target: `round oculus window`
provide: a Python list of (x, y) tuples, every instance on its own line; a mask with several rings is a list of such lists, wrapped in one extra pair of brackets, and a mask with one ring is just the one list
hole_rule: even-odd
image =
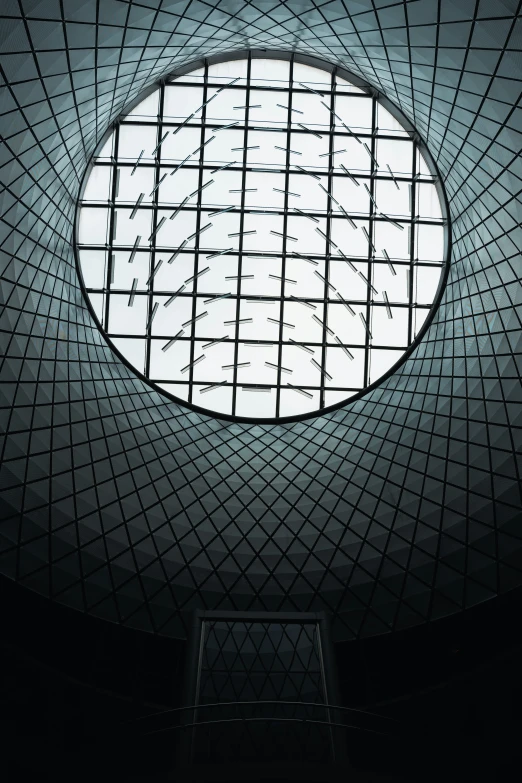
[(135, 370), (174, 397), (214, 413), (257, 419), (291, 417), (309, 413), (346, 401), (380, 379), (403, 357), (417, 337), (437, 298), (446, 256), (443, 206), (434, 165), (407, 121), (389, 112), (369, 89), (343, 72), (325, 70), (292, 60), (250, 57), (218, 62), (167, 79), (117, 122), (94, 158), (80, 199), (77, 246), (84, 287), (105, 336)]

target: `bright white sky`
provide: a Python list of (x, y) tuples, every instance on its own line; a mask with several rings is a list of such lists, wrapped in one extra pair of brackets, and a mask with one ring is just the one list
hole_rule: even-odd
[(287, 61), (252, 59), (249, 78), (247, 60), (226, 62), (193, 72), (157, 89), (128, 114), (97, 155), (83, 195), (79, 226), (80, 264), (91, 302), (110, 340), (136, 369), (177, 397), (213, 411), (257, 418), (298, 415), (337, 403), (379, 379), (399, 359), (421, 329), (437, 292), (444, 258), (444, 239), (441, 208), (434, 181), (423, 157), (399, 122), (360, 88), (315, 68)]

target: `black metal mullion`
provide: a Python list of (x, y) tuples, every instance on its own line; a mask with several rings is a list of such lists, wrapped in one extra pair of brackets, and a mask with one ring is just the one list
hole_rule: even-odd
[(369, 381), (370, 363), (370, 335), (372, 326), (371, 319), (372, 306), (371, 302), (372, 298), (372, 271), (374, 254), (372, 245), (375, 240), (375, 223), (376, 209), (373, 199), (375, 199), (375, 175), (377, 168), (375, 164), (376, 156), (377, 120), (377, 102), (375, 96), (372, 99), (372, 133), (371, 137), (370, 192), (369, 218), (368, 231), (369, 238), (368, 247), (367, 277), (368, 281), (367, 288), (367, 296), (365, 317), (366, 321), (364, 372), (363, 386), (366, 387)]
[(291, 131), (292, 133), (292, 104), (293, 74), (294, 56), (292, 55), (290, 62), (288, 97), (287, 128), (286, 132), (287, 146), (285, 163), (284, 188), (283, 225), (281, 280), (280, 322), (279, 331), (278, 364), (276, 384), (276, 399), (275, 416), (278, 418), (280, 411), (282, 351), (283, 352), (283, 327), (285, 296), (286, 259), (287, 251), (288, 209), (288, 200), (290, 165)]
[[(265, 132), (277, 132), (286, 134), (286, 129), (265, 128), (255, 128), (256, 131)], [(189, 160), (184, 164), (183, 169), (188, 170), (192, 168), (199, 170), (200, 166), (194, 161)], [(134, 168), (134, 161), (118, 161), (119, 168)], [(285, 173), (285, 168), (269, 167), (261, 170), (273, 173)], [(398, 173), (393, 175), (398, 182), (410, 182), (411, 178)], [(380, 140), (400, 141), (400, 139), (379, 133), (378, 136)], [(100, 167), (111, 166), (111, 161), (95, 160), (95, 165)], [(177, 168), (178, 163), (171, 158), (172, 162), (164, 162), (164, 168)], [(375, 173), (374, 179), (391, 180), (390, 175)], [(140, 161), (140, 169), (152, 168), (156, 164)], [(434, 184), (437, 178), (431, 174), (426, 174), (426, 183)], [(237, 163), (227, 170), (232, 171), (240, 171), (244, 168), (242, 164)], [(255, 172), (260, 170), (259, 164), (246, 166), (247, 171)], [(361, 172), (356, 174), (358, 179), (370, 179), (370, 175)], [(308, 176), (308, 172), (302, 172), (297, 169), (291, 173), (300, 176)], [(211, 170), (215, 167), (215, 163), (203, 164), (203, 168)], [(195, 123), (186, 127), (196, 130), (201, 128), (200, 124)], [(344, 173), (333, 171), (333, 177), (346, 177)], [(294, 128), (291, 133), (295, 134), (299, 133), (309, 135), (304, 131)], [(134, 123), (122, 122), (123, 126), (133, 124), (143, 127), (143, 123)], [(210, 124), (206, 124), (205, 129), (210, 131), (215, 130)], [(336, 130), (336, 137), (342, 138), (343, 134)], [(365, 138), (364, 134), (357, 133), (358, 137)], [(344, 138), (352, 138), (349, 134), (344, 134)], [(169, 127), (168, 123), (164, 122), (162, 127)], [(371, 139), (371, 134), (367, 134), (366, 138)], [(329, 132), (322, 130), (323, 135)], [(411, 137), (406, 140), (411, 143)]]
[[(108, 246), (95, 245), (91, 245), (84, 243), (79, 246), (84, 250), (101, 250)], [(432, 268), (434, 266), (443, 266), (442, 263), (422, 261), (417, 261), (417, 266), (424, 266)], [(431, 223), (428, 221), (419, 220), (414, 222), (418, 225), (431, 225), (443, 227), (443, 222)], [(308, 253), (307, 257), (314, 260), (324, 260), (324, 254)], [(394, 259), (393, 264), (399, 266), (409, 266), (409, 261)], [(247, 258), (252, 257), (261, 257), (261, 255), (250, 251), (242, 254)], [(118, 250), (123, 251), (132, 250), (132, 245), (122, 245), (117, 247)], [(262, 255), (268, 259), (278, 258), (280, 254), (273, 254), (267, 253)], [(374, 264), (386, 265), (387, 263), (384, 258), (374, 260)], [(359, 262), (361, 258), (346, 254), (346, 257), (354, 262)], [(180, 255), (186, 255), (193, 252), (191, 248), (188, 250), (184, 249), (180, 251)], [(323, 213), (312, 213), (308, 212), (307, 214), (313, 214), (319, 217), (324, 217)], [(247, 209), (244, 214), (252, 214), (260, 212), (255, 210), (251, 212)], [(314, 298), (306, 297), (300, 297), (307, 301), (314, 301)], [(89, 205), (89, 209), (92, 206), (100, 206), (105, 209), (107, 205)], [(249, 299), (259, 295), (254, 294), (248, 294)], [(168, 253), (172, 248), (165, 248), (163, 252)], [(376, 219), (375, 223), (383, 222)], [(140, 247), (138, 253), (144, 249)], [(269, 213), (276, 215), (281, 213)], [(359, 219), (356, 215), (354, 219)]]
[[(372, 347), (382, 350), (407, 350), (408, 346), (376, 345)], [(108, 332), (107, 336), (110, 338), (114, 337), (121, 338), (136, 338), (135, 334), (121, 334), (120, 332), (114, 333)], [(358, 343), (354, 343), (344, 342), (343, 345), (355, 349), (363, 347)], [(305, 344), (313, 347), (322, 348), (322, 342), (316, 342), (310, 341)], [(167, 340), (172, 336), (170, 334), (158, 335), (158, 339)], [(178, 338), (180, 342), (189, 342), (192, 338), (184, 336)], [(267, 344), (277, 345), (281, 344), (279, 340), (267, 341)], [(264, 385), (252, 382), (245, 382), (244, 385)], [(234, 339), (230, 338), (222, 343), (235, 343)], [(274, 383), (263, 384), (273, 386), (277, 385)], [(212, 339), (211, 338), (199, 338), (200, 342), (204, 339)], [(186, 383), (186, 379), (181, 382)], [(247, 345), (250, 343), (247, 340)]]
[[(158, 211), (159, 189), (158, 185), (160, 177), (161, 146), (158, 147), (156, 154), (154, 164), (154, 190), (152, 202), (153, 213), (152, 218), (152, 226), (151, 230), (152, 238), (149, 249), (150, 254), (149, 269), (149, 282), (147, 288), (147, 292), (148, 298), (147, 307), (145, 369), (145, 375), (149, 377), (150, 371), (151, 337), (152, 327), (151, 316), (152, 318), (154, 295), (154, 279), (153, 274), (155, 266), (156, 250), (156, 230), (158, 223)], [(162, 136), (163, 128), (162, 124), (165, 86), (161, 83), (160, 88), (159, 105), (158, 112), (156, 145), (159, 145)]]
[[(326, 243), (325, 268), (324, 273), (325, 278), (324, 289), (323, 319), (322, 338), (321, 369), (320, 399), (319, 402), (320, 408), (325, 408), (325, 396), (326, 392), (325, 375), (327, 359), (327, 334), (326, 327), (328, 318), (329, 280), (329, 272), (331, 252), (330, 248), (330, 244), (332, 224), (332, 200), (327, 195), (326, 234), (327, 238)], [(331, 73), (331, 87), (329, 142), (328, 170), (327, 179), (327, 191), (332, 194), (334, 159), (335, 119), (334, 115), (335, 107), (335, 80), (336, 68)]]
[[(194, 277), (192, 295), (193, 300), (192, 305), (192, 313), (191, 318), (194, 319), (197, 314), (197, 293), (198, 281), (197, 276), (199, 269), (199, 249), (200, 243), (199, 234), (196, 234), (194, 246), (194, 262), (193, 273)], [(200, 152), (198, 182), (198, 190), (196, 208), (196, 232), (199, 232), (201, 225), (201, 214), (203, 177), (204, 173), (203, 163), (205, 151), (204, 146)], [(196, 341), (195, 337), (196, 329), (196, 323), (191, 323), (191, 337), (189, 363), (190, 363), (188, 385), (189, 383), (188, 397), (188, 401), (192, 403), (193, 393), (193, 368), (192, 364), (194, 360)], [(203, 105), (201, 121), (200, 145), (203, 145), (205, 141), (206, 121), (206, 106)], [(203, 99), (202, 103), (205, 104), (208, 92), (208, 61), (205, 61), (205, 68), (203, 86)]]
[[(242, 262), (243, 252), (243, 239), (245, 208), (246, 170), (246, 164), (248, 152), (246, 148), (248, 145), (248, 130), (250, 98), (251, 62), (251, 53), (249, 53), (248, 58), (245, 97), (245, 102), (244, 147), (243, 156), (242, 187), (239, 224), (238, 263), (238, 275), (236, 297), (236, 320), (239, 321), (240, 315)], [(239, 351), (239, 332), (240, 326), (237, 321), (235, 328), (234, 367), (233, 371), (232, 392), (232, 407), (231, 414), (235, 414), (237, 398), (237, 367)]]
[(109, 319), (109, 308), (111, 289), (111, 281), (114, 269), (113, 252), (114, 237), (116, 220), (116, 203), (118, 183), (118, 158), (119, 136), (119, 124), (117, 123), (114, 130), (114, 136), (113, 159), (110, 164), (112, 168), (112, 177), (110, 197), (108, 234), (106, 274), (106, 293), (105, 291), (106, 299), (104, 305), (104, 328), (108, 333)]
[[(179, 87), (201, 87), (203, 82), (192, 82), (186, 81), (180, 82), (175, 79), (171, 81), (167, 80), (166, 84), (173, 85)], [(284, 87), (280, 86), (276, 86), (257, 84), (253, 87), (256, 91), (279, 92), (283, 91)], [(226, 86), (230, 90), (239, 90), (244, 87), (240, 84), (228, 85), (223, 82), (212, 81), (211, 86), (218, 88)], [(351, 96), (357, 99), (363, 100), (368, 96), (367, 92), (362, 94), (358, 91), (350, 92), (349, 90), (341, 92), (344, 95)], [(297, 86), (294, 92), (304, 94), (309, 94), (309, 90)], [(321, 92), (326, 95), (330, 94), (331, 90), (324, 88), (321, 83)]]
[[(296, 298), (291, 301), (316, 303), (320, 305), (325, 301), (322, 299), (306, 297), (301, 296)], [(247, 338), (242, 342), (251, 343), (269, 343), (278, 344), (278, 340), (271, 340), (267, 339), (255, 340), (251, 338)], [(346, 302), (357, 307), (365, 304), (366, 300), (357, 300), (345, 298)], [(172, 290), (155, 290), (155, 296), (169, 296), (173, 294)], [(131, 290), (129, 289), (113, 289), (113, 293), (130, 295)], [(100, 289), (90, 288), (86, 288), (87, 293), (105, 293), (105, 288)], [(418, 305), (414, 304), (412, 309), (427, 310), (431, 309), (429, 305)], [(393, 306), (399, 308), (410, 308), (409, 303), (394, 303)], [(183, 292), (178, 295), (180, 299), (185, 298), (192, 298), (192, 293)], [(280, 297), (264, 297), (264, 300), (272, 302), (280, 302)], [(386, 307), (385, 302), (374, 301), (371, 307)], [(147, 296), (148, 292), (135, 291), (135, 297)], [(330, 306), (341, 308), (341, 302), (331, 301)], [(210, 297), (219, 296), (214, 292), (210, 292), (201, 295)], [(250, 295), (242, 294), (240, 300), (251, 300)], [(322, 343), (315, 343), (306, 339), (306, 344), (322, 345)], [(198, 340), (202, 340), (209, 339), (209, 337), (199, 337)], [(180, 339), (192, 339), (190, 338), (180, 337)], [(403, 263), (404, 268), (409, 265)], [(121, 335), (124, 336), (132, 336), (130, 335)], [(428, 264), (423, 265), (428, 267)]]
[[(258, 214), (262, 212), (273, 215), (284, 215), (284, 210), (268, 209), (264, 210), (260, 208), (251, 207), (245, 208), (245, 214)], [(442, 219), (423, 219), (417, 218), (414, 223), (429, 225), (445, 225)], [(257, 170), (247, 168), (246, 173), (285, 173), (284, 170), (276, 170), (272, 172), (261, 172)], [(88, 203), (89, 208), (95, 208), (105, 209), (107, 203)], [(119, 205), (121, 209), (127, 209), (131, 211), (134, 205), (129, 201)], [(318, 212), (311, 210), (307, 210), (307, 215), (318, 217), (324, 217), (323, 212)], [(406, 224), (410, 224), (412, 220), (408, 218), (399, 216), (395, 221)], [(197, 211), (197, 206), (187, 206), (182, 207), (184, 212)], [(143, 203), (139, 206), (141, 210), (153, 209), (153, 205)], [(374, 216), (374, 222), (388, 222), (384, 217)], [(165, 204), (165, 209), (172, 209), (178, 205), (170, 202)], [(351, 213), (347, 212), (353, 219), (361, 219), (361, 214)], [(232, 214), (240, 211), (240, 206), (231, 211)], [(381, 178), (376, 177), (375, 180), (380, 180), (391, 181), (391, 179)], [(291, 171), (292, 175), (299, 175), (301, 172)], [(241, 169), (234, 169), (230, 168), (229, 171), (241, 171)], [(411, 185), (411, 179), (407, 179), (406, 184)], [(333, 179), (338, 175), (333, 171)], [(208, 169), (203, 168), (203, 174)], [(311, 258), (315, 254), (308, 254)], [(358, 179), (364, 179), (364, 177), (358, 177)]]
[(408, 318), (408, 345), (411, 344), (413, 336), (413, 310), (414, 288), (414, 270), (415, 248), (415, 236), (416, 226), (415, 214), (417, 210), (416, 187), (417, 165), (417, 151), (418, 149), (417, 140), (414, 136), (413, 143), (413, 157), (412, 168), (411, 191), (411, 220), (409, 225), (410, 235), (409, 249), (410, 263), (409, 274), (408, 278), (409, 282), (408, 303), (409, 303)]
[[(185, 385), (186, 381), (184, 380), (156, 377), (150, 380), (154, 383), (166, 383), (174, 385)], [(360, 391), (363, 387), (330, 386), (328, 390), (335, 391), (345, 391), (350, 394)], [(264, 383), (246, 382), (240, 386), (248, 387), (277, 389), (276, 384)], [(300, 384), (299, 388), (312, 391), (319, 391), (321, 387), (308, 384)], [(201, 385), (210, 385), (216, 383), (215, 378), (210, 379), (201, 379)], [(116, 335), (119, 337), (122, 335)]]

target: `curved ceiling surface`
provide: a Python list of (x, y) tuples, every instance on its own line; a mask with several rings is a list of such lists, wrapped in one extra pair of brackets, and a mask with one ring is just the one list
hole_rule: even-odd
[[(185, 612), (193, 608), (326, 610), (332, 613), (336, 639), (372, 635), (442, 617), (492, 597), (522, 582), (519, 470), (520, 436), (520, 303), (522, 74), (520, 4), (511, 0), (461, 0), (285, 2), (173, 1), (56, 3), (52, 0), (8, 1), (2, 5), (2, 181), (2, 326), (1, 403), (5, 434), (2, 456), (2, 571), (20, 583), (74, 607), (108, 619), (165, 634), (185, 636)], [(347, 67), (397, 104), (422, 135), (444, 178), (452, 222), (452, 262), (440, 308), (420, 344), (392, 376), (344, 408), (303, 421), (277, 424), (231, 422), (186, 409), (151, 389), (112, 353), (90, 315), (79, 286), (73, 250), (75, 204), (89, 159), (112, 120), (149, 86), (174, 69), (197, 59), (250, 48), (294, 51)]]

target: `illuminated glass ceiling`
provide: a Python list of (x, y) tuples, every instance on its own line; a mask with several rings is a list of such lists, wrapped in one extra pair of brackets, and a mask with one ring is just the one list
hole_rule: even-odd
[(102, 327), (113, 344), (136, 370), (176, 397), (212, 411), (243, 417), (264, 418), (295, 416), (337, 404), (374, 383), (399, 361), (421, 330), (436, 297), (445, 258), (443, 216), (434, 172), (417, 138), (383, 107), (372, 93), (326, 71), (292, 61), (252, 58), (210, 65), (161, 84), (118, 124), (96, 157), (84, 189), (79, 218), (79, 258), (86, 290)]
[[(193, 608), (324, 611), (331, 615), (334, 639), (348, 639), (401, 630), (465, 610), (521, 584), (520, 507), (520, 258), (520, 135), (522, 127), (518, 4), (505, 0), (497, 4), (426, 0), (388, 5), (350, 0), (310, 3), (159, 2), (107, 4), (84, 0), (76, 5), (43, 2), (2, 5), (6, 31), (2, 64), (7, 99), (3, 104), (2, 268), (3, 316), (2, 412), (6, 431), (2, 459), (2, 573), (30, 589), (87, 614), (159, 634), (186, 638)], [(451, 212), (451, 263), (441, 302), (420, 342), (391, 376), (340, 409), (286, 423), (228, 420), (177, 403), (118, 358), (90, 314), (71, 261), (78, 182), (110, 124), (153, 83), (198, 58), (224, 59), (226, 53), (259, 48), (292, 51), (301, 62), (321, 55), (335, 67), (348, 67), (399, 106), (424, 137), (443, 179)]]

